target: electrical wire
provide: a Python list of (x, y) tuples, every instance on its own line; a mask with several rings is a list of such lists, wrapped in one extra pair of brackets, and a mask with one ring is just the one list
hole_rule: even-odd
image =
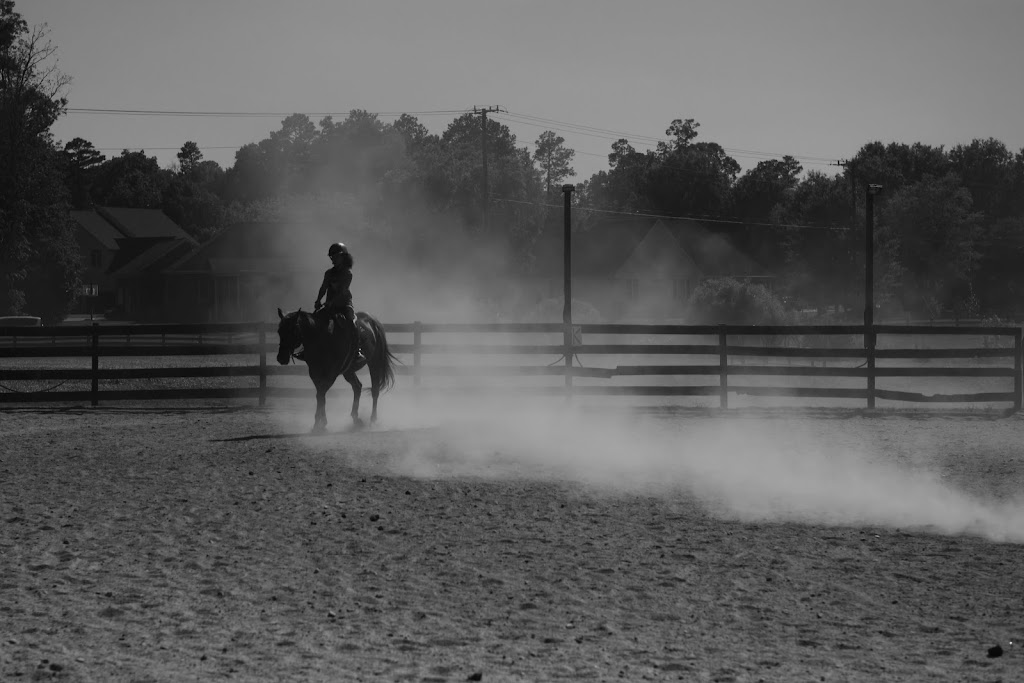
[[(354, 110), (339, 112), (265, 112), (227, 111), (186, 111), (164, 110), (104, 109), (100, 108), (67, 108), (65, 113), (74, 114), (87, 114), (141, 116), (194, 117), (223, 118), (245, 118), (286, 117), (296, 114), (304, 115), (309, 117), (346, 116)], [(372, 115), (385, 117), (398, 116), (405, 114), (418, 116), (463, 114), (469, 110), (441, 110), (398, 112), (367, 112)]]
[[(516, 124), (552, 129), (579, 135), (609, 140), (627, 139), (652, 149), (667, 141), (661, 138), (552, 119), (519, 112), (492, 112), (492, 119)], [(94, 115), (223, 118), (274, 118), (287, 117), (297, 113), (310, 117), (346, 116), (352, 111), (326, 112), (280, 112), (155, 110), (112, 108), (66, 108), (68, 114)], [(396, 117), (406, 114), (414, 116), (462, 115), (473, 111), (468, 109), (408, 111), (404, 112), (367, 112), (373, 115), (383, 117)], [(729, 155), (758, 159), (775, 159), (784, 156), (776, 153), (738, 148), (722, 147)], [(833, 165), (836, 159), (804, 155), (788, 155), (809, 165)], [(200, 149), (237, 149), (241, 146), (207, 146)], [(599, 157), (608, 155), (592, 152), (575, 150), (578, 154)], [(147, 149), (162, 150), (180, 149), (160, 146), (152, 146)], [(125, 147), (105, 147), (104, 150), (125, 149)], [(132, 149), (146, 149), (148, 147), (133, 147)]]
[[(849, 229), (842, 226), (825, 226), (802, 224), (754, 222), (735, 219), (728, 219), (698, 216), (683, 216), (601, 209), (582, 206), (572, 206), (573, 210), (612, 215), (616, 215), (640, 218), (655, 218), (665, 220), (681, 220), (705, 223), (726, 224), (761, 227), (786, 228), (806, 230), (842, 231)], [(561, 209), (565, 205), (504, 198), (492, 198), (492, 201)]]

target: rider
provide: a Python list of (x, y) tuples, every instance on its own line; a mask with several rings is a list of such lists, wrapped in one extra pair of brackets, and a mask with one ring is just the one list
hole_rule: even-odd
[[(350, 286), (353, 278), (352, 274), (353, 258), (347, 247), (340, 241), (329, 246), (328, 255), (334, 265), (325, 271), (324, 277), (314, 305), (314, 311), (329, 318), (336, 314), (340, 314), (348, 321), (357, 344), (356, 357), (357, 362), (366, 362), (358, 345), (358, 331), (355, 325), (355, 314)], [(321, 306), (321, 300), (326, 297), (325, 303)]]

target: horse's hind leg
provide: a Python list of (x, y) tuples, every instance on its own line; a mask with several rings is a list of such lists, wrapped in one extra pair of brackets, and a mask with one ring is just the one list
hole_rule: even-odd
[(373, 383), (371, 387), (372, 405), (371, 420), (371, 424), (377, 422), (377, 408), (379, 392), (379, 386), (377, 383)]
[(380, 370), (370, 365), (371, 391), (372, 401), (371, 424), (377, 422), (377, 409), (378, 399), (382, 382), (382, 378)]
[(317, 433), (325, 431), (327, 422), (325, 406), (325, 402), (326, 390), (317, 386), (316, 397), (317, 402), (313, 428), (312, 431)]
[(358, 413), (362, 388), (362, 384), (355, 371), (351, 371), (343, 376), (351, 386), (353, 391), (353, 401), (351, 415), (354, 422), (358, 424), (360, 420)]

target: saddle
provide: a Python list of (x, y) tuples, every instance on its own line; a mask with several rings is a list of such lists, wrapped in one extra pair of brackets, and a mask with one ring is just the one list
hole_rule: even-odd
[(329, 335), (341, 330), (346, 337), (351, 334), (355, 335), (354, 353), (350, 351), (349, 358), (346, 358), (345, 366), (354, 365), (360, 366), (365, 365), (366, 359), (361, 349), (360, 330), (360, 323), (358, 319), (354, 320), (350, 326), (347, 318), (342, 313), (334, 312), (329, 313), (323, 308), (314, 314), (326, 317), (327, 321), (327, 330)]
[[(332, 335), (338, 330), (343, 330), (346, 337), (351, 334), (355, 334), (355, 342), (345, 360), (343, 367), (347, 368), (354, 365), (358, 368), (366, 364), (366, 359), (361, 349), (360, 330), (360, 323), (357, 319), (350, 326), (347, 318), (341, 313), (329, 312), (322, 307), (313, 313), (316, 318), (327, 321), (327, 335)], [(293, 354), (294, 358), (301, 361), (305, 361), (305, 349), (301, 348)]]

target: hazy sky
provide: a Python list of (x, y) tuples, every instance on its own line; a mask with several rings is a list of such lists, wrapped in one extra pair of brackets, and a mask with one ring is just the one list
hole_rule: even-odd
[[(532, 152), (539, 133), (554, 129), (576, 152), (577, 182), (606, 167), (612, 140), (625, 136), (639, 150), (656, 144), (673, 118), (695, 118), (700, 124), (700, 139), (719, 142), (747, 169), (763, 158), (794, 154), (808, 167), (834, 173), (828, 161), (849, 157), (870, 140), (956, 145), (978, 137), (997, 137), (1015, 151), (1024, 146), (1024, 3), (1019, 0), (747, 0), (403, 0), (16, 0), (16, 8), (30, 24), (48, 23), (63, 71), (72, 76), (69, 107), (166, 111), (334, 114), (339, 121), (354, 107), (382, 113), (385, 122), (402, 112), (414, 113), (433, 132), (442, 132), (459, 111), (498, 104), (509, 112), (497, 115)], [(237, 147), (267, 137), (284, 116), (258, 117), (134, 116), (69, 113), (53, 129), (60, 142), (83, 136), (110, 156), (125, 148), (144, 149), (167, 166), (185, 141), (195, 140), (208, 158), (230, 167)]]

